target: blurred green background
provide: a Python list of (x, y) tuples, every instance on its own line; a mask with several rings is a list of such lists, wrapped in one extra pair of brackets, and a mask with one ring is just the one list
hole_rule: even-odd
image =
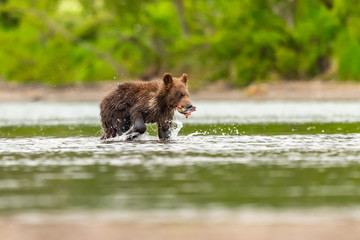
[(0, 80), (30, 83), (37, 82), (44, 83), (50, 86), (93, 82), (110, 79), (138, 78), (146, 80), (170, 71), (176, 75), (186, 72), (199, 82), (223, 80), (234, 86), (245, 86), (251, 83), (273, 80), (294, 80), (323, 79), (360, 81), (360, 3), (354, 0), (177, 0), (0, 0)]

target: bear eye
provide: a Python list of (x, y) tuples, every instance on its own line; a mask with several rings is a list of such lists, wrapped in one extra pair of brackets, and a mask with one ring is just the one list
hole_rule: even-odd
[(183, 93), (181, 93), (179, 94), (181, 98), (185, 96)]

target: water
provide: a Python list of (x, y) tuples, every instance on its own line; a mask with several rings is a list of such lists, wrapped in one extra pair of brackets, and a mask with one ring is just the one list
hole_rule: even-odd
[(41, 210), (97, 209), (114, 210), (144, 209), (233, 208), (250, 206), (279, 208), (296, 207), (332, 207), (345, 206), (358, 207), (360, 202), (360, 157), (359, 102), (200, 102), (195, 104), (198, 110), (187, 119), (177, 114), (171, 142), (158, 141), (155, 126), (148, 126), (148, 133), (135, 141), (125, 141), (120, 137), (104, 142), (99, 140), (100, 133), (98, 105), (94, 103), (30, 103), (26, 104), (10, 103), (0, 103), (0, 163), (0, 211)]
[[(194, 102), (199, 110), (186, 119), (176, 112), (176, 117), (185, 123), (194, 124), (243, 123), (241, 124), (254, 123), (281, 123), (330, 122), (360, 122), (360, 106), (359, 102), (284, 102), (280, 101), (260, 102), (251, 101), (239, 102)], [(72, 125), (80, 124), (95, 125), (99, 124), (99, 103), (68, 103), (38, 102), (36, 103), (0, 103), (0, 126), (17, 125), (57, 125), (61, 124)]]

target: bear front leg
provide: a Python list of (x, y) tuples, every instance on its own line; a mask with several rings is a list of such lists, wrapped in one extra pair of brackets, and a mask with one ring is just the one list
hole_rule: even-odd
[(146, 130), (146, 126), (144, 121), (142, 117), (140, 116), (139, 116), (134, 119), (134, 120), (132, 128), (130, 130), (127, 135), (126, 140), (132, 140), (134, 139), (145, 132)]
[(171, 132), (171, 124), (170, 122), (166, 122), (164, 123), (158, 123), (158, 135), (160, 140), (165, 140), (163, 141), (170, 140)]

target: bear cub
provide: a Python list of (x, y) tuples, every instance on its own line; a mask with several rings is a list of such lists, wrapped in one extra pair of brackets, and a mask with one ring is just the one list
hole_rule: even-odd
[(117, 88), (107, 96), (103, 100), (100, 105), (100, 112), (103, 134), (102, 139), (112, 138), (118, 135), (126, 134), (126, 139), (131, 140), (146, 132), (146, 123), (157, 123), (159, 140), (170, 140), (171, 123), (174, 115), (175, 108), (182, 109), (179, 112), (187, 116), (193, 111), (195, 111), (195, 107), (190, 102), (187, 84), (188, 76), (184, 73), (181, 78), (173, 78), (170, 73), (164, 73), (162, 81), (138, 82), (119, 84)]

